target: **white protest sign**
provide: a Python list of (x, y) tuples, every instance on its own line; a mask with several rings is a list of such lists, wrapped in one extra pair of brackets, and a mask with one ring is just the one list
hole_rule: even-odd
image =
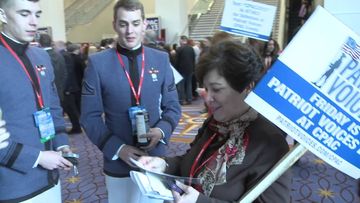
[(276, 10), (275, 6), (268, 5), (251, 1), (243, 0), (226, 0), (222, 19), (220, 29), (223, 31), (231, 33), (261, 40), (268, 41), (269, 37), (271, 33)]
[(339, 170), (354, 178), (360, 178), (360, 72), (360, 37), (321, 7), (318, 7), (279, 57), (275, 63), (258, 84), (252, 93), (247, 97), (246, 102), (295, 139), (320, 158)]

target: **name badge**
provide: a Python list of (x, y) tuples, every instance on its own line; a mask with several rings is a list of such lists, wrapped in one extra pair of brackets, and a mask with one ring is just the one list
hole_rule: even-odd
[(143, 111), (144, 109), (145, 111), (145, 108), (141, 106), (133, 106), (129, 108), (129, 116), (131, 124), (131, 128), (132, 128), (133, 135), (134, 135), (138, 134), (136, 132), (136, 114), (138, 114), (138, 113)]
[(44, 143), (55, 137), (55, 129), (52, 117), (49, 108), (45, 108), (41, 110), (34, 113), (35, 124), (36, 126), (39, 130), (41, 138), (40, 139), (41, 143)]

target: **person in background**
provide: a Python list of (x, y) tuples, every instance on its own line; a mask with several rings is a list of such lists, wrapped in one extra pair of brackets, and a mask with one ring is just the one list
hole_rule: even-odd
[(60, 100), (60, 102), (63, 106), (64, 98), (64, 93), (65, 83), (67, 79), (67, 68), (66, 66), (64, 57), (53, 49), (52, 44), (53, 42), (51, 38), (48, 34), (40, 34), (39, 41), (40, 46), (49, 54), (54, 70), (55, 80), (55, 84), (57, 88), (57, 92), (59, 96)]
[[(88, 55), (90, 55), (99, 52), (97, 51), (105, 50), (100, 48), (99, 50), (95, 45), (89, 45), (88, 50)], [(86, 60), (85, 63), (87, 62)]]
[(157, 33), (153, 30), (149, 30), (151, 29), (147, 30), (146, 30), (144, 35), (143, 44), (145, 44), (147, 46), (152, 47), (150, 48), (160, 49), (160, 48), (157, 43)]
[[(181, 195), (173, 190), (173, 195), (176, 203), (229, 202), (238, 202), (243, 196), (247, 192), (260, 181), (279, 160), (288, 152), (289, 148), (285, 138), (276, 127), (243, 101), (255, 85), (255, 81), (260, 77), (263, 66), (261, 57), (249, 46), (237, 41), (229, 41), (225, 40), (213, 45), (207, 53), (201, 57), (196, 69), (197, 78), (203, 84), (207, 91), (207, 99), (208, 107), (212, 110), (212, 114), (204, 123), (191, 145), (190, 149), (183, 156), (162, 159), (158, 157), (144, 156), (138, 160), (147, 168), (151, 170), (164, 172), (175, 175), (199, 178), (199, 182), (191, 185), (177, 184), (185, 193)], [(277, 180), (253, 202), (277, 202), (286, 203), (290, 202), (290, 191), (291, 181), (290, 174), (286, 173)]]
[(116, 41), (112, 38), (104, 38), (106, 39), (102, 39), (100, 42), (100, 50), (104, 50), (109, 48), (113, 48), (114, 46), (114, 42)]
[[(74, 64), (73, 68), (74, 68), (73, 74), (74, 74), (76, 79), (74, 80), (79, 84), (76, 86), (81, 87), (82, 85), (82, 83), (84, 75), (84, 71), (86, 67), (85, 61), (84, 61), (80, 55), (80, 46), (77, 44), (70, 44), (67, 46), (67, 50), (70, 55), (72, 59), (73, 64)], [(81, 102), (81, 92), (80, 90), (78, 91), (73, 92), (75, 98), (75, 102), (77, 110), (80, 114), (81, 110), (80, 108)]]
[(301, 3), (300, 10), (299, 8), (298, 16), (300, 20), (300, 24), (304, 24), (304, 22), (308, 19), (311, 14), (312, 10), (312, 4), (311, 0), (302, 0)]
[(176, 53), (177, 47), (178, 49), (178, 44), (174, 43), (173, 45), (172, 43), (172, 49), (174, 52), (172, 53)]
[(277, 59), (279, 55), (280, 51), (280, 49), (279, 45), (275, 39), (270, 38), (268, 42), (265, 43), (262, 55), (263, 60), (264, 64), (264, 68), (263, 73), (266, 73), (267, 71), (273, 64)]
[(183, 105), (188, 105), (192, 103), (192, 77), (194, 73), (195, 65), (195, 54), (194, 50), (191, 45), (188, 44), (188, 40), (187, 36), (181, 36), (180, 39), (180, 45), (181, 45), (176, 51), (176, 63), (175, 67), (178, 72), (180, 73), (183, 78), (178, 84), (179, 96), (180, 103)]
[(42, 11), (38, 0), (0, 0), (0, 19), (2, 26), (0, 37), (0, 106), (3, 114), (3, 118), (7, 123), (6, 127), (11, 136), (6, 147), (0, 150), (0, 202), (46, 202), (61, 203), (61, 191), (58, 168), (68, 170), (72, 167), (72, 163), (65, 159), (61, 154), (71, 152), (68, 142), (68, 137), (65, 130), (65, 124), (55, 85), (54, 70), (49, 55), (41, 48), (29, 46), (29, 43), (33, 41), (36, 33)]
[[(195, 40), (190, 39), (189, 41), (188, 39), (188, 44), (192, 46), (194, 50), (195, 58), (195, 65), (197, 64), (200, 56), (201, 51), (200, 46), (200, 42)], [(192, 95), (194, 99), (195, 99), (199, 97), (199, 95), (197, 91), (198, 86), (197, 81), (194, 73), (192, 76)]]
[(89, 52), (90, 44), (88, 43), (81, 43), (80, 48), (80, 54), (82, 58), (86, 63), (89, 55)]
[[(116, 47), (105, 50), (89, 56), (82, 89), (81, 123), (89, 139), (102, 151), (104, 158), (104, 171), (109, 203), (122, 202), (130, 203), (137, 202), (142, 203), (159, 202), (159, 200), (151, 199), (142, 195), (138, 187), (129, 177), (129, 171), (133, 169), (131, 159), (136, 159), (140, 156), (146, 154), (164, 156), (167, 143), (181, 116), (181, 109), (179, 103), (173, 75), (167, 53), (151, 48), (142, 45), (143, 36), (146, 26), (143, 4), (136, 0), (118, 0), (114, 6), (113, 28), (118, 35)], [(147, 123), (149, 128), (144, 130), (144, 133), (138, 134), (136, 120), (135, 115), (139, 118), (148, 118)]]
[(209, 50), (209, 49), (211, 45), (211, 41), (212, 37), (208, 37), (204, 38), (204, 39), (200, 41), (200, 54), (199, 58), (200, 57)]
[(170, 44), (166, 44), (165, 46), (164, 44), (164, 49), (165, 49), (169, 56), (169, 59), (172, 66), (175, 67), (176, 63), (175, 65), (175, 58), (176, 56), (171, 53), (175, 50), (172, 50), (172, 46)]
[(71, 130), (67, 133), (72, 134), (77, 134), (82, 132), (81, 126), (79, 121), (80, 113), (77, 106), (77, 95), (79, 95), (81, 91), (81, 85), (80, 87), (81, 82), (78, 79), (76, 71), (75, 63), (72, 56), (71, 55), (67, 50), (66, 43), (63, 41), (57, 41), (53, 44), (55, 44), (55, 49), (64, 57), (66, 65), (67, 71), (67, 80), (65, 81), (64, 94), (64, 110), (68, 116), (72, 126)]

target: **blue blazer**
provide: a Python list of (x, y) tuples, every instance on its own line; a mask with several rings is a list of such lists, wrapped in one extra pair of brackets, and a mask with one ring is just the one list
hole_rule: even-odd
[[(0, 150), (0, 202), (6, 202), (7, 200), (22, 201), (30, 198), (52, 187), (57, 180), (50, 181), (48, 178), (48, 171), (40, 166), (33, 168), (41, 150), (45, 150), (45, 144), (40, 142), (40, 135), (37, 127), (35, 126), (33, 114), (37, 111), (36, 98), (31, 82), (18, 62), (10, 53), (6, 48), (0, 45), (0, 107), (3, 112), (3, 118), (6, 122), (6, 127), (10, 134), (10, 143), (8, 147)], [(68, 144), (68, 141), (63, 116), (55, 86), (53, 68), (48, 54), (42, 49), (35, 47), (28, 47), (26, 53), (39, 77), (42, 94), (45, 106), (50, 108), (57, 134), (55, 138), (50, 142), (50, 149), (55, 149), (60, 146)], [(45, 74), (41, 75), (34, 67), (40, 65), (44, 66)]]
[[(131, 101), (132, 94), (128, 80), (123, 69), (120, 64), (116, 53), (116, 49), (112, 48), (90, 56), (88, 62), (88, 66), (85, 71), (82, 93), (82, 98), (81, 123), (91, 141), (103, 152), (104, 158), (104, 169), (105, 173), (112, 176), (121, 177), (129, 176), (130, 167), (120, 159), (114, 161), (112, 159), (121, 145), (123, 144), (135, 146), (132, 134), (130, 120), (128, 114), (128, 109), (132, 106)], [(150, 123), (150, 127), (159, 127), (165, 134), (165, 141), (168, 142), (173, 131), (177, 125), (181, 115), (181, 108), (179, 102), (176, 88), (172, 71), (167, 53), (154, 49), (148, 47), (144, 47), (145, 59), (145, 68), (144, 79), (141, 94), (141, 105), (145, 107), (149, 113)], [(164, 156), (165, 152), (165, 146), (159, 143), (156, 148), (149, 152), (152, 155)], [(140, 75), (141, 69), (142, 55), (137, 56), (138, 71)], [(129, 71), (127, 56), (121, 55), (127, 70)]]

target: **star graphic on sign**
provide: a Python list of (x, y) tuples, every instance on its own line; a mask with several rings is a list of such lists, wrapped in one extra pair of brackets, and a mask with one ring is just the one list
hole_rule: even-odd
[(325, 162), (321, 159), (314, 159), (314, 161), (313, 162), (318, 165), (323, 165)]
[(319, 189), (318, 194), (320, 194), (318, 195), (322, 197), (329, 198), (334, 197), (334, 192), (326, 189)]
[(80, 180), (80, 178), (78, 177), (73, 176), (69, 178), (68, 177), (66, 181), (73, 184), (79, 182)]
[(68, 200), (64, 203), (82, 203), (82, 201), (80, 200), (74, 199), (70, 201)]

